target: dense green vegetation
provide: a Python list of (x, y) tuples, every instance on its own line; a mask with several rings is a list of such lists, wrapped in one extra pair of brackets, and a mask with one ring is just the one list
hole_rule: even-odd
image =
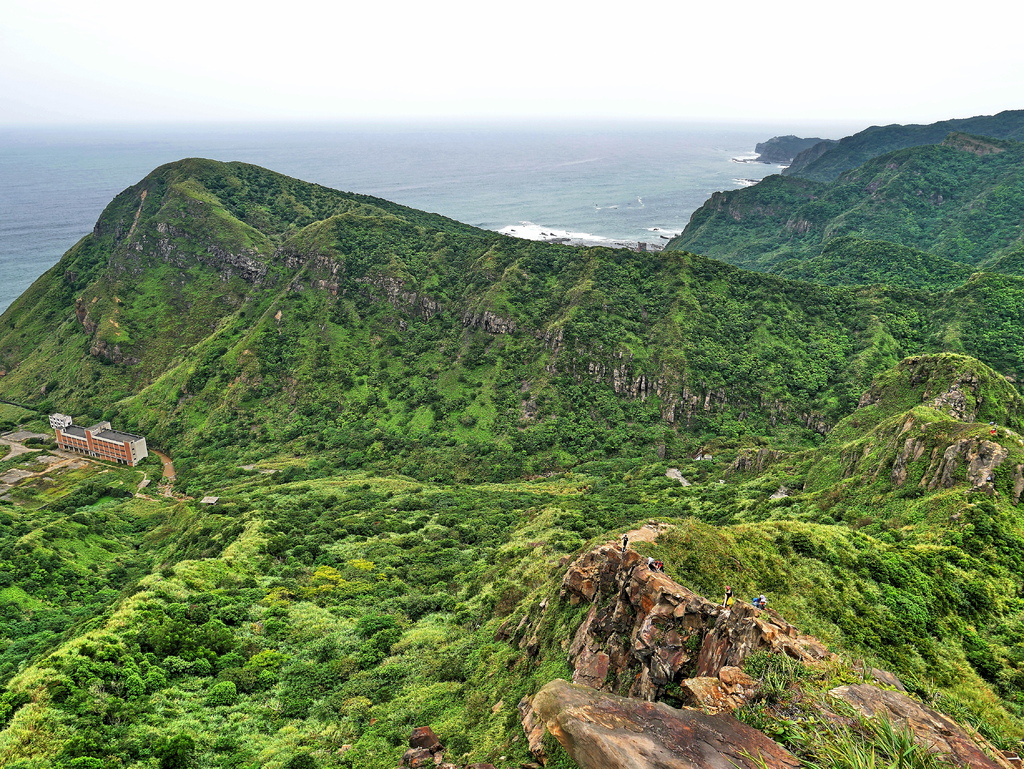
[[(551, 679), (569, 675), (564, 650), (584, 612), (557, 596), (567, 559), (652, 518), (673, 524), (657, 543), (636, 547), (664, 560), (672, 577), (708, 596), (733, 583), (743, 596), (764, 591), (788, 619), (847, 655), (896, 671), (918, 695), (937, 696), (1003, 746), (1024, 738), (1023, 531), (1015, 498), (1024, 455), (1024, 403), (1011, 380), (1024, 377), (1024, 280), (1012, 268), (1020, 252), (1007, 248), (1002, 275), (860, 234), (829, 242), (820, 256), (837, 262), (870, 253), (855, 273), (791, 260), (788, 274), (830, 285), (759, 274), (681, 251), (657, 254), (522, 242), (364, 196), (331, 191), (250, 166), (189, 160), (163, 167), (113, 201), (89, 235), (0, 318), (0, 395), (41, 411), (5, 407), (0, 419), (41, 430), (48, 410), (113, 421), (173, 455), (178, 477), (170, 496), (140, 482), (160, 472), (155, 458), (134, 469), (50, 459), (52, 446), (0, 459), (0, 474), (20, 470), (0, 504), (0, 763), (19, 769), (145, 767), (361, 767), (394, 769), (414, 726), (431, 725), (455, 762), (488, 761), (507, 768), (529, 760), (515, 705)], [(982, 479), (968, 462), (937, 464), (950, 447), (974, 448), (1002, 456)], [(748, 714), (768, 731), (781, 725), (779, 711)], [(818, 186), (774, 178), (780, 196)], [(800, 747), (808, 760), (824, 761), (825, 747)], [(693, 485), (665, 476), (672, 467)]]
[[(1018, 249), (1024, 209), (1024, 144), (958, 135), (941, 144), (905, 149), (879, 156), (827, 183), (773, 175), (752, 187), (714, 195), (692, 218), (685, 231), (668, 246), (707, 254), (744, 267), (835, 283), (864, 284), (880, 280), (918, 288), (947, 288), (959, 277), (955, 264), (998, 269), (998, 256)], [(851, 245), (850, 237), (871, 241), (884, 241), (924, 253), (895, 250), (889, 254), (879, 253), (877, 245), (865, 244), (863, 258)]]
[(1024, 141), (1024, 110), (1007, 110), (994, 115), (948, 120), (926, 125), (903, 125), (873, 126), (841, 139), (821, 153), (813, 152), (796, 158), (793, 164), (783, 172), (784, 175), (825, 182), (834, 180), (843, 172), (857, 167), (876, 157), (896, 150), (941, 143), (951, 132), (962, 132), (997, 138)]

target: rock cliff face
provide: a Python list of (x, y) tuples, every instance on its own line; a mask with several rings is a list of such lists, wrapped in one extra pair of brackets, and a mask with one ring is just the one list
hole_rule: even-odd
[[(624, 555), (618, 546), (605, 545), (583, 555), (570, 566), (562, 582), (562, 596), (575, 604), (586, 602), (591, 606), (568, 651), (574, 669), (573, 682), (608, 691), (627, 692), (630, 696), (650, 701), (664, 699), (670, 687), (680, 687), (683, 697), (702, 699), (694, 692), (722, 690), (723, 696), (701, 702), (719, 709), (732, 709), (728, 695), (744, 685), (734, 669), (721, 676), (724, 668), (738, 669), (749, 654), (761, 649), (784, 654), (806, 662), (830, 657), (828, 650), (814, 638), (804, 636), (772, 610), (762, 611), (740, 601), (728, 610), (683, 587), (663, 573), (649, 570), (643, 557), (629, 549)], [(689, 682), (697, 678), (715, 681)]]

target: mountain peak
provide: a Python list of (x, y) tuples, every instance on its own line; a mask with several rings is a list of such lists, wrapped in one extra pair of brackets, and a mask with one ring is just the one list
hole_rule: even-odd
[(886, 416), (924, 405), (960, 422), (994, 422), (1016, 427), (1021, 425), (1024, 414), (1024, 400), (1005, 377), (979, 361), (969, 356), (950, 353), (913, 356), (903, 359), (896, 367), (876, 377), (870, 388), (862, 395), (858, 404), (861, 409), (872, 406)]

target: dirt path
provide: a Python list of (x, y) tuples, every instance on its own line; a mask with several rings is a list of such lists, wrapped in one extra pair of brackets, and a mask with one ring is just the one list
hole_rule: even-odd
[(648, 523), (638, 529), (630, 531), (627, 534), (630, 543), (639, 542), (649, 542), (653, 543), (657, 541), (657, 536), (673, 526), (667, 524), (657, 523)]
[(24, 440), (28, 437), (48, 437), (42, 434), (23, 432), (11, 432), (0, 436), (0, 444), (10, 446), (10, 452), (3, 459), (10, 459), (23, 454), (42, 451), (38, 448), (30, 448), (23, 445), (20, 441)]

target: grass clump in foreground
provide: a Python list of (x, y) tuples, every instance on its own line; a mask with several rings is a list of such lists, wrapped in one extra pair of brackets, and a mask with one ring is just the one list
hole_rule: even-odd
[[(865, 680), (849, 664), (840, 662), (806, 665), (783, 654), (762, 651), (752, 655), (744, 662), (744, 671), (760, 681), (760, 688), (754, 699), (735, 712), (737, 719), (763, 732), (798, 756), (802, 765), (811, 769), (938, 769), (952, 765), (947, 758), (918, 741), (910, 725), (878, 716), (865, 716), (847, 703), (829, 695), (833, 687)], [(1013, 748), (1014, 741), (1004, 735), (991, 734), (998, 749)], [(970, 712), (962, 707), (956, 715), (968, 724), (966, 730), (971, 732)], [(759, 767), (767, 766), (762, 757), (744, 754)]]

